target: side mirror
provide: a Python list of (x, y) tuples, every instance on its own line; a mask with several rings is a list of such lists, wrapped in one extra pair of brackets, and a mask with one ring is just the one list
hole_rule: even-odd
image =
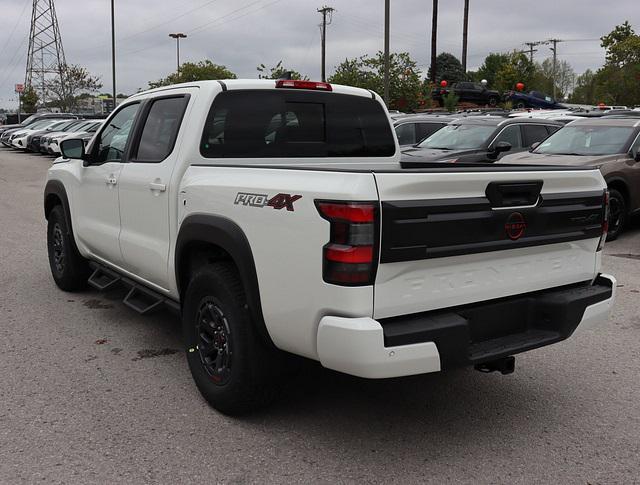
[(84, 159), (85, 153), (84, 144), (83, 140), (78, 138), (64, 140), (60, 143), (60, 147), (61, 153), (64, 158), (71, 159)]
[(532, 152), (542, 143), (540, 142), (534, 142), (530, 147), (529, 151)]
[(512, 146), (509, 142), (502, 141), (497, 143), (492, 147), (492, 152), (496, 154), (506, 152), (511, 150)]
[(638, 148), (632, 149), (631, 154), (631, 155), (635, 162), (640, 162), (640, 149)]

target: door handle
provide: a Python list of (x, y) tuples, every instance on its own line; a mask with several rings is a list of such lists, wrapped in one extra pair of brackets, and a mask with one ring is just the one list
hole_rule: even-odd
[(117, 184), (117, 180), (114, 176), (110, 176), (106, 181), (106, 184), (109, 185), (115, 186)]
[(166, 190), (166, 184), (159, 183), (155, 182), (151, 182), (149, 185), (150, 190), (154, 191), (165, 192)]

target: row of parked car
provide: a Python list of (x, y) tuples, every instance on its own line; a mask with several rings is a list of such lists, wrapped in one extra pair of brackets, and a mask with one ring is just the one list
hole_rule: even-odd
[(568, 107), (549, 95), (540, 91), (532, 90), (527, 92), (511, 90), (501, 93), (499, 91), (488, 89), (484, 84), (475, 82), (458, 82), (449, 87), (437, 87), (431, 90), (431, 98), (441, 106), (444, 106), (444, 97), (450, 94), (454, 94), (460, 102), (464, 102), (475, 103), (479, 105), (497, 106), (502, 101), (511, 103), (514, 108), (519, 109), (562, 109)]
[(0, 142), (4, 146), (29, 152), (37, 152), (56, 156), (60, 155), (60, 142), (67, 138), (82, 138), (87, 143), (102, 124), (103, 120), (83, 119), (76, 115), (44, 113), (33, 115), (17, 125), (0, 126)]
[(574, 112), (556, 113), (554, 117), (547, 112), (518, 113), (497, 111), (438, 114), (391, 114), (402, 151), (402, 166), (406, 168), (422, 168), (432, 166), (434, 162), (463, 163), (538, 164), (572, 166), (597, 166), (601, 171), (609, 187), (610, 204), (609, 239), (615, 239), (622, 231), (630, 216), (640, 211), (640, 112), (620, 112), (614, 110), (598, 114)]

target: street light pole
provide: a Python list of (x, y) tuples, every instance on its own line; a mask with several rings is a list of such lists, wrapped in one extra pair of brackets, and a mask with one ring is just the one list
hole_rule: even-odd
[(177, 73), (179, 76), (180, 72), (180, 39), (183, 38), (188, 38), (186, 37), (188, 36), (183, 33), (171, 33), (173, 34), (169, 34), (169, 37), (176, 39), (177, 45)]
[(113, 96), (113, 111), (116, 107), (116, 66), (115, 41), (115, 25), (114, 4), (114, 0), (111, 0), (111, 16), (112, 50), (112, 74)]

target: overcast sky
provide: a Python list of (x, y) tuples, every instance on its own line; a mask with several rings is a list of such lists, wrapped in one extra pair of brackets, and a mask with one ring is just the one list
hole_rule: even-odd
[[(175, 68), (175, 41), (167, 36), (171, 32), (185, 32), (189, 37), (181, 42), (182, 61), (195, 61), (207, 58), (226, 66), (240, 77), (257, 77), (256, 66), (261, 63), (274, 66), (281, 58), (287, 67), (295, 69), (315, 80), (320, 78), (320, 14), (315, 10), (323, 5), (322, 1), (300, 0), (116, 0), (117, 91), (129, 94), (147, 86), (147, 82), (165, 76)], [(640, 31), (640, 0), (470, 0), (469, 69), (477, 68), (488, 53), (524, 48), (523, 43), (555, 37), (569, 42), (559, 44), (559, 58), (570, 61), (577, 73), (602, 65), (604, 55), (597, 39), (627, 19)], [(67, 63), (83, 65), (102, 79), (104, 92), (111, 92), (110, 0), (58, 0), (56, 7)], [(345, 58), (375, 53), (383, 48), (384, 0), (326, 0), (328, 5), (336, 9), (327, 32), (327, 73)], [(14, 84), (24, 80), (29, 29), (31, 0), (0, 0), (0, 107), (12, 107), (17, 103), (13, 90)], [(391, 51), (408, 51), (426, 73), (429, 63), (432, 1), (428, 0), (391, 0)], [(440, 0), (438, 52), (450, 52), (460, 57), (461, 49), (463, 0)], [(548, 47), (541, 45), (534, 58), (540, 61), (552, 54)]]

